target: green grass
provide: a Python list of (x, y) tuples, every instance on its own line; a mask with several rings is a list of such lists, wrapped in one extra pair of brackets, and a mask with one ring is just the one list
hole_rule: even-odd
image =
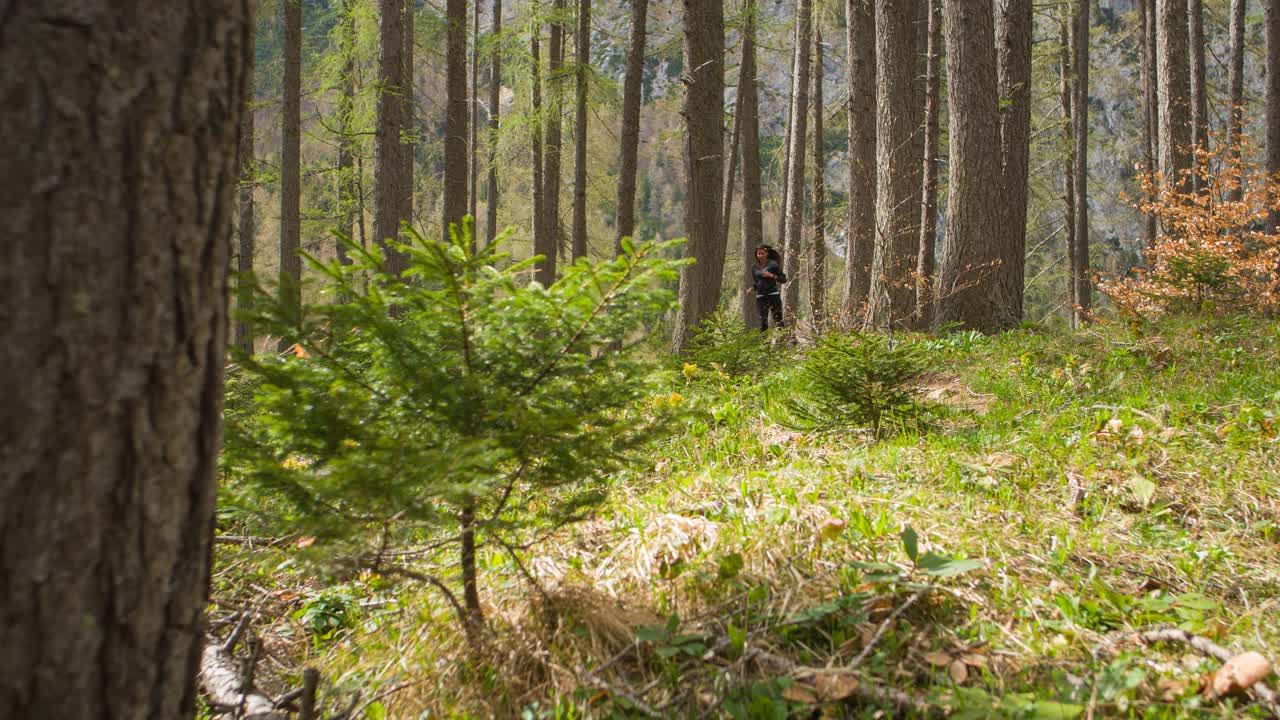
[[(293, 550), (255, 551), (220, 545), (216, 598), (225, 605), (263, 601), (282, 666), (321, 668), (327, 705), (345, 708), (357, 688), (376, 703), (390, 717), (600, 717), (637, 715), (633, 701), (663, 716), (808, 717), (810, 702), (827, 717), (871, 717), (880, 708), (865, 699), (825, 703), (812, 669), (848, 668), (839, 676), (898, 690), (963, 717), (1193, 717), (1262, 712), (1243, 698), (1209, 702), (1195, 695), (1198, 677), (1218, 664), (1179, 646), (1143, 647), (1132, 633), (1166, 624), (1204, 635), (1232, 651), (1257, 650), (1275, 660), (1280, 637), (1280, 323), (1230, 318), (1166, 321), (1138, 328), (1106, 324), (1071, 334), (1023, 330), (992, 338), (963, 334), (925, 340), (934, 370), (923, 393), (941, 406), (927, 429), (874, 440), (864, 431), (807, 436), (775, 426), (762, 403), (763, 387), (779, 377), (729, 378), (708, 367), (672, 372), (670, 392), (691, 411), (682, 431), (653, 450), (653, 465), (618, 477), (603, 515), (570, 529), (523, 557), (547, 595), (533, 589), (507, 555), (486, 551), (483, 561), (494, 637), (484, 652), (467, 653), (451, 615), (431, 590), (366, 574), (341, 579), (352, 606), (336, 628), (317, 636), (306, 622), (341, 597), (287, 564)], [(927, 572), (925, 555), (979, 560), (981, 568), (946, 577)], [(909, 527), (919, 547), (903, 542)]]

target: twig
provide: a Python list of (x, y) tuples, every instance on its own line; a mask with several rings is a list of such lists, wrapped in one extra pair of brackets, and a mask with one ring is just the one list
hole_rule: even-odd
[(241, 613), (238, 623), (221, 647), (223, 653), (230, 655), (233, 653), (249, 624), (256, 616), (258, 611), (258, 605), (256, 604), (250, 611)]
[(904, 612), (924, 595), (928, 593), (929, 587), (916, 592), (890, 614), (881, 624), (875, 633), (858, 655), (846, 666), (845, 670), (852, 670), (859, 666), (870, 654), (895, 620)]
[[(1135, 637), (1147, 644), (1162, 642), (1176, 642), (1185, 644), (1197, 651), (1224, 663), (1228, 662), (1233, 657), (1233, 653), (1202, 636), (1192, 634), (1177, 628), (1166, 628), (1137, 633)], [(1260, 681), (1248, 688), (1274, 717), (1280, 717), (1280, 706), (1277, 702), (1277, 693)]]

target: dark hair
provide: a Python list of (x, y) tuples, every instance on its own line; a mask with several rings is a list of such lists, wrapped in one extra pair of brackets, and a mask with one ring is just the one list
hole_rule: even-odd
[(767, 258), (781, 264), (782, 260), (778, 251), (773, 246), (766, 244), (762, 244), (756, 248), (757, 251), (761, 249), (765, 250), (767, 254)]

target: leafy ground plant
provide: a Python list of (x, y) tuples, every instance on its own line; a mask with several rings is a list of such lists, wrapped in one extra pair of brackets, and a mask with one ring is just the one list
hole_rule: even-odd
[[(413, 241), (398, 246), (411, 260), (403, 278), (385, 274), (381, 252), (348, 244), (354, 265), (312, 263), (328, 278), (328, 293), (345, 301), (306, 307), (299, 315), (264, 292), (257, 299), (258, 323), (293, 345), (283, 356), (242, 356), (231, 375), (224, 460), (228, 502), (318, 539), (311, 552), (369, 568), (425, 581), (442, 591), (472, 636), (482, 623), (477, 555), (486, 544), (513, 557), (556, 528), (584, 517), (604, 499), (606, 475), (629, 461), (663, 426), (663, 417), (644, 404), (652, 367), (627, 349), (622, 341), (671, 306), (674, 297), (659, 281), (673, 279), (677, 264), (659, 257), (667, 245), (627, 246), (621, 257), (605, 263), (577, 262), (551, 287), (520, 282), (537, 258), (511, 265), (496, 243), (472, 251), (470, 222), (445, 245), (409, 233)], [(420, 559), (413, 570), (402, 562), (407, 556)]]

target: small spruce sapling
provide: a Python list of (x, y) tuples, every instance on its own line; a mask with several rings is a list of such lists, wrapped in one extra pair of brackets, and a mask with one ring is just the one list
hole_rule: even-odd
[[(577, 261), (551, 287), (522, 282), (535, 260), (514, 263), (496, 249), (508, 236), (472, 251), (470, 219), (448, 244), (425, 240), (409, 229), (410, 242), (395, 245), (411, 262), (403, 278), (385, 274), (381, 251), (347, 243), (352, 264), (310, 262), (327, 280), (327, 291), (341, 302), (304, 307), (301, 323), (265, 291), (255, 300), (256, 323), (294, 344), (295, 351), (277, 356), (241, 356), (231, 375), (229, 392), (238, 400), (226, 408), (225, 498), (230, 504), (317, 537), (326, 558), (343, 558), (359, 567), (424, 580), (441, 590), (473, 638), (484, 622), (479, 598), (478, 555), (488, 548), (520, 562), (518, 554), (560, 526), (582, 518), (602, 501), (610, 473), (630, 462), (663, 428), (666, 420), (646, 402), (656, 372), (624, 344), (674, 304), (668, 286), (682, 263), (661, 258), (672, 243), (630, 245), (612, 262)], [(392, 561), (410, 543), (427, 571), (411, 570)]]

